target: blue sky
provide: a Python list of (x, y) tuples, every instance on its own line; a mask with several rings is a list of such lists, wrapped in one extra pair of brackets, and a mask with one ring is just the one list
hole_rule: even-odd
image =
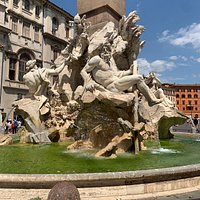
[[(156, 73), (162, 82), (181, 84), (200, 84), (200, 10), (200, 0), (126, 0), (126, 14), (134, 10), (136, 10), (141, 18), (138, 24), (145, 26), (145, 31), (140, 39), (147, 41), (139, 56), (138, 61), (140, 73), (146, 75), (151, 71)], [(52, 0), (52, 2), (61, 7), (73, 15), (76, 15), (76, 0)]]

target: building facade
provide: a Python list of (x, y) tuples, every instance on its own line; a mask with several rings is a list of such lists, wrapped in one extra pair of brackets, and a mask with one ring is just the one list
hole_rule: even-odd
[(174, 103), (175, 106), (176, 104), (176, 95), (175, 91), (176, 93), (174, 86), (174, 84), (164, 83), (163, 82), (162, 87), (163, 91), (165, 95), (168, 99)]
[(105, 0), (91, 1), (81, 0), (77, 0), (77, 8), (79, 15), (84, 16), (82, 15), (86, 15), (87, 20), (91, 23), (91, 33), (95, 32), (97, 30), (102, 28), (106, 23), (111, 21), (115, 23), (116, 26), (118, 26), (119, 22), (123, 15), (125, 15), (125, 4), (126, 4), (125, 0)]
[(199, 119), (200, 115), (200, 98), (199, 100), (200, 94), (200, 84), (176, 84), (174, 85), (176, 97), (176, 105), (179, 110), (185, 114), (185, 115), (195, 117), (193, 116), (197, 115)]
[(69, 34), (69, 22), (73, 20), (73, 16), (68, 13), (54, 4), (47, 0), (0, 0), (0, 78), (0, 108), (4, 109), (3, 114), (7, 116), (12, 109), (12, 102), (22, 98), (28, 91), (28, 90), (23, 81), (23, 76), (25, 73), (25, 65), (28, 60), (36, 58), (38, 67), (45, 67), (49, 68), (62, 50), (64, 49), (67, 43)]

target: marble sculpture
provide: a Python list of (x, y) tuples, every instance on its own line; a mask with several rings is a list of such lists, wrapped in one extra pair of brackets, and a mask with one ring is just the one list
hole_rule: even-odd
[[(160, 138), (168, 138), (173, 137), (169, 131), (170, 126), (184, 121), (185, 117), (178, 111), (173, 103), (165, 96), (161, 87), (161, 83), (155, 74), (151, 73), (146, 77), (139, 73), (137, 62), (137, 58), (145, 43), (140, 38), (144, 30), (143, 26), (137, 24), (140, 18), (135, 10), (127, 16), (123, 16), (117, 28), (112, 22), (107, 23), (102, 29), (97, 31), (93, 34), (89, 36), (90, 23), (86, 21), (86, 16), (81, 17), (77, 14), (74, 18), (74, 36), (68, 40), (68, 44), (55, 61), (51, 69), (44, 68), (37, 68), (35, 60), (28, 61), (26, 65), (27, 71), (23, 78), (29, 90), (27, 97), (14, 103), (17, 113), (24, 117), (26, 124), (26, 129), (35, 134), (47, 130), (50, 140), (61, 140), (64, 138), (73, 138), (74, 143), (68, 147), (69, 149), (80, 148), (93, 148), (100, 149), (95, 156), (115, 156), (126, 151), (131, 151), (136, 153), (145, 148), (143, 141), (150, 138), (157, 140)], [(52, 75), (58, 75), (58, 81), (52, 84), (51, 79)]]

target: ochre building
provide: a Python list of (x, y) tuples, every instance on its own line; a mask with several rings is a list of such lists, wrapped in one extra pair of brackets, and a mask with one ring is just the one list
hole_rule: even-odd
[(200, 84), (177, 84), (173, 86), (175, 90), (176, 98), (176, 105), (179, 110), (185, 114), (185, 115), (194, 117), (197, 113), (198, 117), (200, 117), (200, 98), (199, 100), (200, 94)]

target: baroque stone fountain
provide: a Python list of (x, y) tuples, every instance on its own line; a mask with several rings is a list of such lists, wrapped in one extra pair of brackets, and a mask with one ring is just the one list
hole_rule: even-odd
[[(123, 16), (117, 29), (112, 21), (108, 23), (100, 30), (91, 35), (88, 34), (90, 27), (84, 16), (82, 18), (77, 14), (74, 19), (74, 37), (69, 39), (68, 44), (61, 54), (55, 61), (50, 69), (44, 68), (37, 68), (35, 60), (31, 60), (26, 63), (27, 72), (24, 76), (24, 80), (29, 89), (29, 93), (26, 98), (14, 102), (14, 106), (17, 114), (22, 116), (25, 122), (25, 127), (29, 133), (25, 137), (34, 142), (43, 142), (58, 141), (64, 138), (73, 138), (74, 142), (68, 149), (98, 149), (96, 156), (115, 156), (119, 153), (127, 152), (132, 152), (136, 153), (145, 148), (143, 141), (149, 139), (156, 140), (173, 137), (169, 130), (172, 125), (184, 123), (186, 117), (180, 113), (172, 102), (165, 96), (161, 87), (161, 83), (154, 73), (150, 73), (147, 77), (142, 76), (139, 72), (137, 64), (137, 58), (145, 43), (139, 38), (144, 30), (143, 26), (137, 24), (139, 17), (134, 10), (127, 17)], [(52, 75), (57, 76), (58, 80), (51, 87), (50, 80)], [(45, 140), (41, 139), (41, 135), (45, 136)]]

